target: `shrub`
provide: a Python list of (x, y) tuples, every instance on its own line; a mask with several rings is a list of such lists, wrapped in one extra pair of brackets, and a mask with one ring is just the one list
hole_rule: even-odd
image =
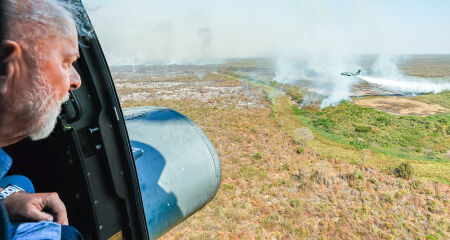
[(428, 159), (432, 160), (437, 159), (437, 152), (433, 151), (429, 151), (431, 152), (428, 152), (425, 154), (427, 159)]
[(423, 190), (424, 193), (428, 195), (430, 195), (435, 191), (431, 188), (427, 187), (426, 186)]
[(420, 181), (416, 180), (414, 181), (410, 184), (410, 188), (415, 190), (419, 189), (420, 185), (421, 185)]
[(426, 238), (426, 240), (437, 240), (434, 236), (430, 235), (429, 234)]
[(314, 113), (318, 112), (320, 109), (320, 101), (316, 100), (318, 101), (311, 102), (307, 104), (303, 104), (301, 108), (303, 110), (308, 111)]
[(442, 118), (437, 121), (446, 125), (448, 124), (448, 120), (444, 118)]
[(296, 153), (298, 154), (302, 154), (304, 151), (304, 147), (300, 146), (296, 149)]
[(289, 165), (287, 163), (283, 163), (282, 167), (280, 168), (284, 171), (289, 171), (290, 169)]
[(360, 132), (365, 133), (371, 131), (371, 127), (369, 126), (357, 126), (359, 125), (355, 126), (355, 130), (356, 132)]
[(294, 101), (298, 103), (302, 103), (304, 97), (304, 93), (301, 92), (300, 87), (296, 86), (286, 86), (286, 94), (290, 96)]
[(317, 128), (321, 128), (326, 130), (330, 130), (335, 128), (336, 123), (331, 119), (327, 118), (319, 118), (312, 121), (313, 126)]
[(434, 212), (433, 213), (437, 211), (438, 207), (438, 203), (434, 200), (431, 200), (427, 202), (427, 208), (430, 212)]
[(380, 116), (375, 119), (377, 123), (377, 125), (388, 125), (392, 122), (386, 117), (384, 116)]
[(357, 179), (364, 180), (364, 176), (363, 172), (362, 172), (357, 169), (355, 169), (352, 174), (352, 179)]
[(361, 141), (353, 140), (352, 142), (351, 140), (349, 144), (357, 148), (358, 149), (365, 149), (369, 148), (369, 144)]
[(262, 159), (263, 155), (261, 152), (259, 152), (255, 153), (252, 157), (254, 158), (252, 159), (258, 160)]
[(411, 177), (413, 172), (412, 167), (409, 163), (405, 162), (402, 162), (400, 165), (393, 170), (393, 174), (397, 177), (404, 178), (409, 178)]
[(391, 203), (395, 202), (394, 201), (394, 196), (392, 195), (395, 195), (391, 192), (386, 192), (382, 194), (381, 199), (386, 202)]
[(233, 190), (236, 188), (234, 186), (225, 184), (222, 184), (223, 191), (224, 190)]
[(289, 205), (293, 208), (299, 209), (300, 208), (303, 206), (303, 201), (299, 199), (293, 199), (289, 201)]
[(278, 214), (272, 214), (270, 215), (262, 220), (262, 221), (264, 228), (267, 228), (273, 225), (276, 225), (276, 221), (277, 221), (279, 217)]
[(269, 82), (270, 86), (277, 87), (281, 87), (282, 84), (274, 80), (270, 80)]
[(310, 175), (310, 179), (315, 182), (317, 183), (321, 183), (324, 182), (325, 178), (324, 179), (324, 175), (323, 173), (318, 171), (319, 170), (315, 170), (313, 174)]

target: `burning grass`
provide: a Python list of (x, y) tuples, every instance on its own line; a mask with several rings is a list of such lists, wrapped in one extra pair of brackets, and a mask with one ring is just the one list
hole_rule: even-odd
[[(398, 178), (367, 164), (350, 164), (322, 154), (315, 150), (318, 145), (330, 150), (358, 152), (353, 149), (346, 149), (318, 135), (315, 140), (304, 147), (293, 139), (292, 131), (304, 126), (292, 113), (291, 100), (278, 91), (264, 87), (265, 93), (252, 85), (224, 77), (233, 82), (233, 86), (240, 86), (242, 91), (232, 93), (225, 97), (212, 97), (205, 102), (200, 99), (172, 97), (168, 98), (152, 95), (144, 99), (128, 99), (122, 102), (123, 107), (150, 105), (170, 107), (186, 115), (200, 126), (215, 146), (222, 163), (223, 179), (219, 192), (210, 204), (164, 236), (167, 239), (307, 239), (344, 239), (361, 238), (365, 239), (410, 238), (429, 238), (443, 239), (448, 238), (449, 221), (448, 202), (450, 195), (448, 185), (415, 178), (406, 179)], [(219, 80), (216, 84), (213, 76), (208, 84), (208, 91), (214, 91), (213, 87), (221, 85)], [(118, 88), (120, 94), (123, 89)], [(139, 87), (133, 91), (140, 91)]]

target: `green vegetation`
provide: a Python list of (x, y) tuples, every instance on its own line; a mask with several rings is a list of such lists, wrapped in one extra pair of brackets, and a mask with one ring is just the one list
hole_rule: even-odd
[(294, 200), (290, 200), (289, 203), (289, 204), (292, 208), (299, 209), (303, 206), (304, 202), (300, 199), (292, 199)]
[(253, 157), (253, 159), (257, 160), (261, 160), (263, 156), (264, 155), (260, 152), (255, 153), (252, 157)]
[(302, 154), (304, 151), (304, 147), (303, 146), (299, 146), (296, 150), (297, 155), (298, 154)]
[(446, 154), (448, 150), (450, 129), (450, 114), (424, 117), (394, 115), (361, 106), (346, 101), (333, 108), (333, 106), (314, 112), (308, 110), (300, 109), (295, 105), (293, 111), (303, 123), (319, 134), (329, 139), (346, 146), (351, 146), (357, 149), (370, 149), (385, 154), (402, 158), (429, 161), (447, 162), (448, 158)]
[(240, 169), (241, 176), (248, 180), (250, 180), (254, 178), (254, 177), (258, 177), (259, 180), (262, 180), (266, 178), (267, 176), (266, 170), (252, 166), (245, 166), (241, 168)]
[[(258, 84), (254, 84), (265, 90), (266, 97), (270, 99), (272, 112), (271, 116), (279, 123), (281, 130), (293, 136), (296, 128), (307, 127), (314, 132), (314, 139), (306, 144), (305, 149), (310, 149), (315, 153), (354, 164), (361, 164), (365, 166), (375, 167), (386, 172), (398, 166), (403, 162), (408, 162), (414, 169), (414, 177), (446, 183), (450, 183), (450, 167), (447, 150), (450, 143), (450, 128), (444, 123), (449, 122), (449, 114), (424, 117), (394, 115), (373, 109), (360, 106), (347, 101), (335, 107), (320, 109), (318, 104), (305, 105), (300, 109), (292, 103), (290, 97), (273, 88)], [(441, 98), (440, 94), (432, 94), (428, 99)]]
[(284, 90), (285, 90), (287, 95), (291, 96), (292, 99), (298, 103), (302, 103), (303, 102), (304, 94), (298, 86), (284, 85)]
[(372, 126), (355, 126), (355, 131), (358, 132), (364, 133), (366, 132), (370, 132), (372, 128), (370, 127)]
[(350, 179), (354, 180), (355, 179), (364, 180), (364, 175), (360, 170), (356, 169), (352, 172), (353, 173), (347, 175), (347, 178)]
[(291, 99), (298, 103), (302, 103), (305, 95), (304, 93), (299, 86), (296, 86), (288, 84), (283, 84), (273, 80), (269, 80), (269, 85), (280, 90), (284, 92), (289, 96), (291, 97)]
[(278, 214), (274, 213), (275, 214), (272, 214), (262, 220), (262, 221), (264, 228), (269, 228), (271, 226), (276, 224), (276, 222), (279, 218)]
[(365, 149), (369, 148), (369, 144), (365, 142), (356, 140), (353, 140), (348, 143), (352, 146), (353, 146), (358, 149)]
[(399, 166), (394, 169), (393, 170), (393, 174), (397, 177), (403, 178), (407, 178), (407, 179), (411, 177), (413, 173), (412, 167), (409, 163), (405, 162), (402, 162)]

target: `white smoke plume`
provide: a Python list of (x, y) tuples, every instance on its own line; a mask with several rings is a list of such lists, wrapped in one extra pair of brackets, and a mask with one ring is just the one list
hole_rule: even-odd
[(352, 60), (348, 59), (334, 62), (330, 61), (321, 63), (315, 65), (308, 60), (301, 61), (294, 59), (279, 59), (276, 63), (274, 80), (281, 83), (285, 83), (303, 86), (308, 91), (322, 95), (321, 100), (321, 107), (325, 107), (338, 104), (343, 100), (351, 100), (352, 92), (354, 85), (362, 81), (366, 81), (374, 86), (379, 87), (387, 91), (393, 92), (398, 94), (413, 95), (424, 93), (438, 93), (446, 90), (450, 90), (450, 83), (448, 79), (428, 79), (406, 75), (399, 70), (393, 58), (385, 55), (380, 55), (371, 68), (370, 75), (365, 74), (364, 72), (359, 75), (350, 77), (339, 75), (345, 70), (352, 72), (359, 68)]
[(308, 91), (314, 93), (317, 95), (322, 95), (321, 100), (322, 100), (321, 107), (325, 107), (331, 105), (335, 105), (344, 100), (350, 100), (352, 86), (359, 81), (356, 77), (346, 77), (339, 74), (344, 70), (355, 71), (356, 66), (351, 59), (342, 60), (338, 59), (332, 60), (324, 60), (317, 62), (306, 59), (302, 61), (297, 59), (285, 59), (281, 58), (276, 63), (274, 80), (278, 82), (303, 86)]
[(403, 94), (408, 94), (431, 93), (438, 93), (446, 90), (450, 90), (450, 82), (446, 79), (436, 79), (432, 80), (413, 76), (408, 76), (403, 73), (399, 70), (392, 57), (381, 55), (374, 64), (372, 68), (372, 76), (366, 76), (362, 75), (357, 77), (372, 84), (379, 86), (384, 89)]
[(373, 84), (379, 85), (381, 87), (387, 90), (390, 90), (398, 93), (407, 94), (430, 93), (430, 92), (435, 93), (439, 93), (446, 90), (450, 90), (450, 83), (446, 82), (434, 82), (426, 79), (414, 77), (408, 77), (392, 78), (378, 77), (364, 76), (360, 76), (359, 78)]
[(297, 61), (294, 59), (288, 59), (280, 58), (276, 63), (275, 72), (275, 76), (272, 80), (285, 84), (293, 84), (297, 83), (300, 79), (304, 79), (307, 78), (306, 74), (302, 72), (301, 64)]

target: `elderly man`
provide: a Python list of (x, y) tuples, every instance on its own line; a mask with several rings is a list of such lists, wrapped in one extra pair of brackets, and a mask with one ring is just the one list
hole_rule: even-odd
[(7, 0), (6, 11), (8, 29), (0, 46), (0, 176), (0, 182), (10, 182), (0, 190), (1, 205), (0, 214), (5, 208), (12, 223), (2, 227), (2, 233), (10, 233), (9, 237), (13, 239), (64, 239), (66, 234), (70, 234), (76, 239), (82, 238), (74, 228), (61, 225), (69, 225), (65, 206), (56, 193), (33, 193), (33, 188), (27, 187), (31, 183), (24, 177), (4, 177), (11, 164), (11, 159), (1, 148), (17, 142), (27, 137), (36, 140), (45, 138), (52, 132), (61, 109), (61, 104), (68, 99), (68, 91), (77, 89), (81, 85), (80, 77), (71, 64), (79, 57), (78, 48), (77, 31), (71, 13), (58, 0)]

